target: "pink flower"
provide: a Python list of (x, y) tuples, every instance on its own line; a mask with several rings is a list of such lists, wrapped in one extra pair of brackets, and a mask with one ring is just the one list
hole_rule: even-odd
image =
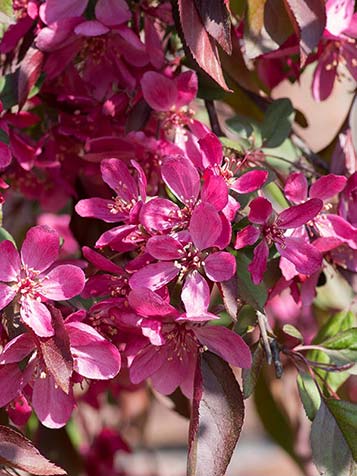
[[(75, 403), (72, 390), (73, 384), (72, 380), (65, 384), (60, 374), (65, 363), (61, 354), (58, 350), (58, 339), (63, 340), (62, 332), (66, 333), (69, 339), (69, 345), (74, 371), (84, 378), (100, 380), (106, 380), (115, 377), (119, 371), (121, 362), (120, 355), (116, 347), (88, 325), (80, 322), (85, 313), (80, 311), (69, 316), (62, 327), (58, 337), (40, 338), (31, 333), (22, 334), (10, 341), (4, 348), (0, 356), (0, 376), (2, 387), (0, 394), (0, 406), (4, 406), (18, 396), (19, 392), (23, 391), (27, 394), (33, 408), (41, 422), (49, 428), (58, 428), (66, 424), (72, 413)], [(41, 343), (52, 346), (55, 351), (51, 355), (51, 366), (43, 357)], [(22, 361), (29, 356), (27, 366), (22, 374), (17, 363)], [(69, 377), (73, 376), (71, 371)]]
[(83, 290), (85, 280), (83, 271), (79, 267), (69, 264), (56, 266), (55, 262), (59, 255), (59, 236), (55, 231), (43, 226), (36, 226), (29, 230), (24, 241), (20, 255), (12, 242), (6, 240), (0, 243), (0, 254), (2, 258), (0, 262), (0, 289), (0, 309), (4, 309), (12, 300), (19, 308), (21, 319), (28, 326), (39, 336), (46, 337), (53, 335), (54, 331), (52, 325), (50, 312), (44, 303), (47, 300), (61, 301), (70, 299), (79, 294)]
[[(192, 398), (194, 374), (198, 355), (200, 351), (207, 349), (215, 353), (234, 366), (248, 368), (251, 364), (251, 354), (248, 346), (239, 335), (224, 327), (218, 326), (205, 326), (199, 316), (206, 316), (209, 299), (208, 286), (198, 273), (194, 272), (195, 285), (191, 283), (184, 286), (182, 294), (182, 299), (185, 305), (186, 313), (180, 315), (175, 309), (157, 294), (147, 289), (134, 289), (129, 296), (129, 302), (133, 308), (142, 318), (140, 325), (144, 334), (149, 338), (150, 342), (143, 346), (130, 365), (130, 377), (133, 383), (138, 383), (150, 377), (154, 387), (163, 394), (170, 394), (179, 386), (184, 394)], [(215, 315), (208, 315), (212, 319)]]
[(356, 46), (357, 28), (357, 15), (354, 11), (354, 0), (347, 0), (342, 2), (339, 0), (328, 0), (326, 4), (326, 11), (327, 17), (326, 28), (320, 45), (318, 63), (314, 73), (312, 88), (313, 97), (318, 101), (326, 100), (331, 95), (335, 80), (339, 74), (338, 67), (340, 63), (344, 64), (353, 78), (357, 81), (357, 65), (356, 60), (357, 50)]
[(271, 203), (266, 199), (262, 197), (257, 197), (250, 204), (250, 211), (248, 218), (253, 225), (249, 225), (238, 232), (236, 237), (235, 248), (239, 249), (253, 244), (262, 236), (261, 242), (255, 247), (253, 260), (249, 266), (249, 270), (252, 276), (252, 279), (255, 284), (261, 283), (267, 264), (269, 251), (269, 247), (274, 243), (281, 256), (294, 264), (297, 271), (303, 274), (310, 275), (317, 271), (321, 265), (322, 261), (322, 254), (302, 237), (297, 237), (287, 236), (287, 230), (299, 228), (314, 218), (322, 209), (323, 203), (320, 199), (314, 198), (300, 205), (290, 207), (274, 217)]

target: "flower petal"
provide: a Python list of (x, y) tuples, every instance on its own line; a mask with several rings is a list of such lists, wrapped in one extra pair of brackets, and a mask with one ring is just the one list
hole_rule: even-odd
[(287, 199), (294, 203), (299, 203), (305, 201), (307, 197), (308, 189), (308, 185), (306, 177), (300, 172), (297, 172), (290, 174), (287, 180), (284, 188), (284, 192)]
[(56, 384), (52, 376), (48, 375), (44, 378), (37, 378), (34, 382), (33, 386), (32, 403), (33, 408), (37, 416), (43, 425), (49, 428), (60, 428), (64, 426), (70, 418), (75, 404), (74, 399), (72, 394), (68, 395), (61, 390)]
[(167, 235), (158, 235), (150, 238), (147, 243), (146, 250), (150, 255), (159, 260), (173, 260), (178, 259), (184, 256), (184, 251), (181, 243), (172, 237)]
[(66, 300), (78, 295), (82, 292), (85, 282), (85, 277), (83, 271), (77, 266), (67, 264), (69, 265), (58, 265), (48, 273), (41, 285), (41, 294), (49, 299), (58, 300)]
[(264, 170), (253, 170), (246, 173), (241, 176), (232, 184), (230, 188), (241, 194), (250, 193), (255, 191), (261, 188), (266, 181), (268, 177), (268, 172)]
[(169, 200), (156, 197), (144, 204), (140, 212), (140, 223), (145, 227), (148, 232), (153, 233), (168, 230), (174, 227), (179, 222), (181, 222), (182, 218), (180, 218), (181, 214), (179, 207)]
[(198, 87), (198, 83), (197, 74), (193, 71), (185, 71), (179, 75), (175, 78), (177, 89), (178, 94), (177, 96), (176, 107), (181, 107), (188, 104), (196, 98)]
[(126, 22), (131, 19), (131, 13), (127, 4), (124, 0), (98, 0), (95, 9), (95, 14), (97, 19), (104, 24), (110, 26), (116, 26)]
[(249, 206), (250, 210), (248, 217), (251, 222), (257, 224), (265, 224), (272, 213), (272, 206), (269, 200), (262, 197), (258, 197), (253, 199)]
[(205, 179), (201, 193), (201, 198), (203, 202), (207, 202), (214, 206), (217, 211), (221, 211), (226, 205), (228, 201), (228, 189), (225, 181), (223, 177), (210, 174), (205, 177)]
[(285, 244), (284, 248), (277, 244), (276, 245), (278, 252), (285, 258), (294, 264), (298, 272), (306, 275), (310, 275), (316, 272), (322, 266), (322, 255), (314, 246), (298, 238), (290, 237), (284, 237)]
[(173, 157), (165, 160), (161, 168), (161, 174), (165, 183), (180, 201), (191, 208), (193, 207), (197, 200), (200, 188), (200, 177), (196, 169), (190, 161), (182, 157)]
[(132, 383), (137, 384), (141, 382), (149, 377), (161, 367), (167, 360), (167, 350), (166, 346), (156, 346), (148, 345), (136, 355), (130, 367), (129, 372), (130, 379)]
[(348, 179), (344, 176), (332, 174), (328, 174), (319, 178), (310, 188), (310, 198), (318, 198), (322, 200), (326, 200), (341, 192), (344, 188)]
[(210, 301), (210, 292), (209, 287), (206, 281), (199, 272), (195, 270), (187, 276), (181, 294), (181, 298), (184, 304), (186, 311), (184, 318), (190, 320), (203, 321), (218, 318), (215, 315), (207, 312)]
[(222, 326), (206, 326), (193, 329), (200, 343), (232, 365), (242, 368), (247, 368), (251, 367), (252, 361), (251, 353), (249, 347), (239, 335), (232, 331)]
[(122, 213), (118, 211), (114, 208), (114, 201), (112, 200), (94, 197), (94, 198), (85, 199), (81, 200), (77, 203), (75, 207), (75, 211), (82, 217), (97, 218), (106, 222), (111, 223), (117, 222), (121, 221), (127, 217), (127, 213)]
[(30, 298), (23, 298), (21, 302), (20, 315), (23, 320), (38, 336), (43, 337), (49, 337), (54, 335), (54, 330), (52, 325), (52, 321), (51, 314), (47, 307), (42, 303)]
[(172, 106), (176, 103), (178, 94), (177, 87), (173, 80), (159, 73), (153, 71), (149, 71), (144, 74), (141, 80), (141, 85), (144, 98), (147, 103), (156, 111), (169, 111)]
[(170, 262), (161, 262), (157, 263), (150, 264), (139, 270), (129, 279), (129, 284), (132, 289), (139, 288), (148, 288), (154, 291), (162, 287), (167, 284), (171, 281), (178, 275), (180, 270), (174, 263)]
[(35, 341), (30, 333), (24, 333), (16, 337), (7, 343), (0, 355), (0, 365), (20, 362), (24, 358), (32, 352), (36, 347)]
[(228, 252), (222, 252), (211, 253), (204, 261), (204, 266), (205, 272), (208, 278), (212, 281), (217, 282), (221, 282), (229, 280), (236, 272), (236, 261), (234, 256)]
[(211, 204), (203, 202), (195, 208), (192, 214), (189, 227), (189, 231), (193, 242), (197, 249), (203, 250), (214, 246), (216, 241), (221, 234), (222, 226), (221, 220), (217, 211)]
[(136, 288), (131, 291), (128, 297), (129, 304), (140, 316), (149, 317), (160, 317), (173, 316), (177, 315), (176, 309), (172, 306), (160, 296), (156, 293), (146, 288)]
[(58, 258), (59, 252), (59, 236), (54, 230), (44, 226), (35, 226), (28, 231), (21, 249), (21, 255), (22, 261), (27, 267), (37, 271), (44, 271)]
[(252, 280), (255, 285), (259, 284), (262, 280), (267, 266), (267, 262), (269, 251), (269, 249), (265, 240), (263, 240), (254, 248), (254, 254), (252, 262), (249, 264), (248, 269), (251, 274)]
[(236, 249), (240, 249), (245, 247), (246, 246), (253, 245), (258, 239), (260, 235), (260, 230), (256, 227), (252, 225), (248, 225), (248, 226), (244, 228), (240, 231), (237, 233), (234, 248)]
[(280, 213), (276, 221), (277, 226), (283, 229), (297, 228), (305, 224), (316, 216), (321, 210), (323, 206), (322, 200), (314, 198), (302, 204), (290, 207)]
[(138, 199), (138, 187), (136, 182), (125, 163), (118, 159), (106, 159), (101, 162), (101, 171), (104, 182), (117, 193), (118, 197), (129, 204), (133, 201)]
[(1, 383), (0, 390), (0, 408), (5, 406), (15, 398), (21, 390), (23, 386), (23, 379), (22, 374), (17, 363), (12, 363), (14, 364), (2, 365), (0, 367), (0, 379)]
[(14, 288), (2, 283), (0, 283), (0, 310), (4, 309), (14, 298), (16, 294), (16, 292)]
[(91, 379), (106, 380), (115, 377), (119, 372), (121, 365), (121, 358), (118, 349), (95, 330), (88, 325), (80, 322), (72, 322), (65, 325), (67, 331), (69, 336), (73, 358), (74, 370), (84, 377)]

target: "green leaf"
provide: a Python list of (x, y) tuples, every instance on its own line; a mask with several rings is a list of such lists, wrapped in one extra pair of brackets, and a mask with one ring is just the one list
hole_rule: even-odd
[(286, 98), (275, 100), (267, 109), (261, 129), (263, 139), (264, 147), (271, 148), (275, 148), (282, 144), (289, 135), (290, 134), (295, 113), (294, 109), (290, 100)]
[(237, 152), (241, 154), (245, 153), (246, 149), (248, 149), (250, 145), (249, 141), (247, 141), (243, 139), (238, 142), (227, 138), (225, 137), (221, 137), (220, 140), (222, 142), (223, 146), (227, 148)]
[(0, 13), (2, 13), (9, 17), (13, 16), (12, 0), (0, 0)]
[(327, 406), (322, 402), (315, 418), (312, 424), (311, 437), (311, 443), (313, 459), (320, 473), (326, 476), (357, 476), (357, 466), (353, 458), (349, 447), (334, 417)]
[(16, 72), (3, 76), (0, 81), (0, 99), (3, 105), (4, 110), (7, 110), (14, 106), (18, 104), (18, 96), (17, 92), (18, 86), (17, 87), (18, 81), (18, 73)]
[(326, 401), (327, 406), (334, 417), (350, 449), (352, 453), (353, 458), (357, 463), (357, 405), (347, 401), (337, 400), (333, 400), (331, 399)]
[(299, 373), (297, 380), (298, 388), (299, 392), (306, 414), (311, 421), (314, 419), (319, 408), (321, 403), (321, 398), (318, 390), (314, 381), (310, 375), (306, 373)]
[(0, 142), (2, 142), (8, 145), (9, 143), (9, 138), (7, 133), (2, 129), (0, 129)]
[(320, 330), (314, 341), (315, 344), (318, 344), (326, 340), (330, 337), (334, 336), (340, 332), (352, 328), (357, 324), (356, 319), (354, 315), (351, 311), (342, 311), (330, 317)]
[(243, 390), (243, 398), (245, 399), (252, 395), (259, 377), (260, 372), (263, 364), (265, 355), (264, 350), (260, 342), (259, 341), (252, 355), (252, 364), (251, 368), (242, 370)]
[(341, 332), (334, 336), (322, 342), (321, 345), (329, 349), (333, 349), (337, 350), (346, 349), (357, 351), (357, 328), (352, 328)]
[(248, 304), (243, 306), (239, 312), (237, 317), (237, 321), (234, 326), (234, 331), (240, 335), (244, 335), (248, 330), (256, 325), (257, 321), (257, 317), (256, 310), (252, 306)]
[(252, 282), (250, 273), (248, 267), (250, 260), (243, 252), (237, 252), (236, 257), (237, 266), (238, 288), (238, 296), (245, 302), (253, 306), (253, 308), (260, 310), (264, 313), (264, 306), (266, 302), (267, 298), (267, 290), (265, 285), (263, 282), (258, 285), (256, 285)]
[(283, 332), (288, 335), (293, 337), (300, 341), (302, 344), (304, 340), (304, 339), (302, 335), (298, 329), (292, 325), (290, 324), (285, 324), (283, 327)]
[(13, 237), (5, 228), (1, 227), (0, 228), (0, 242), (7, 240), (11, 241), (16, 247), (16, 243), (14, 238)]

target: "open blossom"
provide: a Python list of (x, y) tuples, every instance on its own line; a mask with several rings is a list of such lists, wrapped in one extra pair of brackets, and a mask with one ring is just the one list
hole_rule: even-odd
[[(2, 384), (0, 392), (0, 407), (4, 406), (19, 396), (21, 392), (25, 393), (40, 421), (46, 426), (52, 428), (58, 428), (66, 424), (70, 417), (75, 405), (72, 388), (73, 384), (72, 380), (66, 383), (63, 382), (63, 377), (56, 374), (63, 372), (63, 358), (57, 346), (57, 341), (53, 337), (42, 339), (29, 332), (20, 335), (11, 340), (4, 348), (0, 356), (0, 376)], [(96, 330), (81, 321), (85, 314), (82, 310), (70, 315), (62, 325), (64, 327), (63, 331), (68, 335), (73, 371), (77, 373), (82, 377), (90, 379), (105, 380), (115, 377), (120, 370), (121, 360), (119, 352), (116, 347), (99, 334)], [(52, 352), (50, 365), (43, 355), (43, 345), (52, 346), (58, 353)], [(22, 373), (17, 363), (24, 360), (28, 358), (26, 367)], [(72, 377), (72, 371), (68, 377)]]
[(326, 3), (326, 13), (327, 17), (326, 28), (321, 43), (319, 51), (318, 64), (315, 70), (313, 79), (312, 88), (313, 97), (319, 101), (327, 99), (331, 94), (335, 81), (339, 74), (339, 63), (343, 64), (349, 72), (353, 79), (357, 81), (357, 46), (356, 42), (357, 34), (357, 13), (354, 13), (354, 0), (348, 0), (344, 1), (336, 0), (328, 0)]
[(239, 335), (222, 326), (204, 326), (204, 320), (211, 320), (217, 316), (207, 312), (209, 301), (209, 288), (197, 271), (193, 275), (193, 281), (183, 287), (182, 298), (186, 311), (183, 315), (156, 293), (144, 288), (133, 290), (129, 296), (129, 302), (131, 306), (142, 318), (140, 324), (144, 335), (149, 338), (149, 342), (141, 348), (130, 365), (130, 378), (133, 383), (138, 383), (150, 377), (154, 387), (163, 394), (171, 394), (178, 386), (187, 397), (192, 397), (194, 376), (197, 358), (200, 351), (209, 350), (215, 353), (231, 364), (238, 367), (247, 368), (251, 366), (251, 354), (248, 346)]
[(55, 263), (59, 255), (59, 236), (54, 230), (43, 226), (37, 226), (30, 229), (27, 234), (19, 254), (13, 243), (7, 240), (0, 243), (0, 253), (1, 257), (0, 268), (0, 309), (4, 309), (10, 302), (14, 301), (15, 309), (19, 310), (22, 321), (34, 331), (38, 336), (45, 337), (53, 335), (54, 331), (51, 321), (51, 314), (45, 303), (48, 300), (60, 301), (70, 299), (79, 294), (83, 290), (85, 279), (83, 271), (79, 267), (70, 264), (56, 265)]
[(287, 231), (302, 227), (315, 217), (322, 210), (323, 203), (320, 199), (314, 198), (302, 204), (290, 207), (274, 217), (271, 203), (266, 199), (262, 197), (257, 197), (250, 203), (250, 212), (248, 216), (249, 220), (253, 225), (249, 225), (236, 234), (235, 248), (239, 249), (249, 245), (253, 245), (261, 237), (262, 239), (259, 244), (255, 247), (253, 259), (249, 266), (249, 270), (252, 276), (252, 279), (255, 284), (261, 283), (267, 264), (270, 245), (274, 244), (281, 256), (294, 264), (297, 271), (303, 274), (310, 275), (319, 269), (322, 262), (322, 256), (319, 251), (302, 237), (288, 236)]

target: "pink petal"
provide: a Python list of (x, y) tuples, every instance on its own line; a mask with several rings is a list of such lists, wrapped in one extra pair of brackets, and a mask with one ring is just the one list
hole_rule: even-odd
[(258, 224), (262, 224), (266, 223), (272, 213), (272, 206), (270, 202), (266, 199), (262, 197), (258, 197), (253, 199), (249, 206), (250, 210), (248, 217), (251, 222)]
[(310, 198), (318, 198), (322, 200), (326, 200), (341, 192), (344, 188), (347, 182), (347, 178), (340, 175), (328, 174), (320, 178), (311, 186), (310, 191)]
[(82, 249), (84, 257), (89, 261), (97, 268), (101, 270), (120, 275), (124, 272), (123, 268), (115, 264), (107, 258), (101, 254), (95, 251), (88, 247), (84, 246)]
[(179, 157), (174, 157), (166, 160), (161, 168), (161, 174), (165, 183), (180, 201), (191, 208), (193, 207), (197, 200), (200, 188), (200, 177), (196, 169), (189, 160)]
[(176, 309), (172, 306), (160, 296), (156, 293), (146, 288), (136, 288), (131, 291), (128, 297), (128, 301), (130, 305), (140, 316), (149, 317), (158, 317), (173, 316), (177, 315)]
[(1, 255), (0, 264), (0, 281), (10, 282), (18, 280), (18, 276), (20, 272), (21, 264), (19, 253), (18, 251), (12, 242), (8, 240), (0, 242), (0, 257)]
[(248, 225), (248, 226), (244, 228), (240, 231), (237, 233), (234, 248), (236, 249), (240, 249), (245, 247), (246, 246), (253, 245), (258, 239), (260, 235), (260, 230), (252, 225)]
[(316, 272), (321, 267), (322, 261), (322, 255), (315, 247), (299, 238), (289, 237), (284, 237), (285, 244), (284, 248), (277, 244), (276, 245), (278, 252), (285, 258), (294, 264), (298, 272), (306, 275), (310, 275)]
[(206, 313), (210, 302), (210, 292), (209, 287), (206, 281), (199, 272), (195, 270), (187, 276), (181, 294), (181, 298), (184, 304), (186, 310), (186, 314), (189, 319), (201, 320)]
[(54, 335), (54, 330), (52, 326), (52, 320), (50, 312), (46, 306), (42, 303), (30, 298), (24, 298), (21, 302), (20, 314), (22, 319), (38, 336), (43, 337), (49, 337)]
[(159, 289), (170, 282), (178, 275), (180, 270), (174, 263), (168, 262), (161, 262), (148, 265), (133, 274), (129, 281), (129, 284), (132, 289), (139, 288), (148, 288), (154, 291)]
[(327, 49), (323, 52), (322, 57), (319, 58), (317, 66), (314, 72), (313, 80), (312, 85), (312, 92), (313, 96), (316, 101), (323, 101), (329, 97), (333, 89), (335, 80), (337, 73), (337, 65), (334, 65), (334, 58), (333, 51)]
[(187, 105), (195, 99), (197, 94), (198, 88), (198, 81), (196, 73), (193, 71), (185, 71), (175, 78), (178, 94), (176, 103), (176, 107), (181, 107)]
[(241, 194), (250, 193), (255, 191), (261, 188), (266, 181), (268, 177), (268, 172), (264, 170), (252, 170), (239, 177), (231, 186), (230, 188)]
[(207, 176), (204, 182), (201, 193), (201, 198), (203, 202), (207, 202), (214, 206), (217, 211), (221, 211), (226, 205), (228, 201), (228, 188), (225, 181), (223, 177), (211, 174)]
[(201, 149), (205, 155), (206, 159), (203, 165), (206, 167), (213, 167), (221, 164), (223, 159), (223, 148), (222, 144), (216, 135), (212, 133), (208, 133), (202, 138), (198, 141)]
[(285, 185), (284, 190), (285, 195), (288, 200), (294, 203), (299, 203), (305, 201), (307, 197), (308, 189), (308, 185), (306, 177), (300, 172), (296, 172), (291, 174), (290, 174), (287, 180)]
[(253, 283), (257, 285), (262, 281), (267, 266), (267, 262), (269, 251), (268, 247), (265, 240), (262, 240), (256, 247), (254, 250), (254, 254), (253, 259), (248, 268), (252, 278)]
[(185, 379), (187, 370), (191, 363), (189, 360), (190, 355), (185, 351), (181, 359), (175, 356), (169, 360), (170, 355), (167, 360), (156, 372), (151, 375), (151, 379), (153, 387), (159, 392), (164, 395), (168, 395), (172, 393), (183, 381)]
[(225, 249), (230, 244), (232, 236), (232, 229), (231, 222), (226, 217), (223, 213), (219, 213), (219, 215), (221, 222), (221, 232), (219, 236), (216, 240), (214, 244), (214, 246), (219, 248), (221, 250)]
[(0, 310), (4, 309), (14, 298), (16, 294), (16, 292), (14, 288), (2, 283), (0, 283)]
[(105, 380), (113, 378), (118, 374), (121, 366), (121, 358), (118, 349), (95, 330), (88, 325), (80, 322), (73, 322), (65, 325), (67, 331), (69, 336), (72, 353), (74, 361), (74, 370), (84, 377), (91, 379)]
[(178, 94), (177, 88), (175, 82), (161, 74), (153, 71), (149, 71), (144, 74), (141, 80), (141, 84), (143, 95), (145, 100), (154, 110), (159, 112), (164, 111), (169, 111), (174, 104), (176, 103)]
[(7, 343), (0, 355), (0, 365), (20, 362), (22, 360), (32, 352), (36, 347), (35, 341), (30, 333), (24, 333), (16, 337)]
[(110, 26), (116, 26), (126, 22), (131, 19), (131, 13), (127, 4), (124, 0), (98, 0), (95, 8), (95, 12), (96, 18), (104, 24)]
[(93, 218), (97, 218), (104, 221), (108, 223), (112, 223), (116, 222), (121, 221), (127, 217), (127, 214), (121, 213), (117, 211), (114, 207), (114, 203), (112, 200), (99, 198), (90, 198), (88, 199), (84, 199), (79, 201), (75, 207), (76, 212), (83, 217)]
[(89, 37), (93, 37), (103, 35), (109, 32), (111, 30), (106, 26), (101, 23), (101, 22), (94, 20), (88, 20), (90, 21), (85, 21), (81, 23), (75, 27), (74, 32), (78, 35)]
[(159, 70), (163, 68), (165, 60), (165, 56), (162, 43), (161, 42), (161, 37), (158, 32), (155, 26), (159, 24), (154, 19), (146, 15), (144, 19), (144, 25), (145, 39), (146, 49), (150, 59), (151, 64), (153, 65), (155, 69)]
[(142, 223), (148, 232), (152, 233), (165, 231), (173, 228), (176, 224), (180, 222), (180, 210), (178, 206), (169, 200), (162, 198), (155, 198), (144, 204), (140, 212), (140, 223)]
[(40, 15), (42, 20), (48, 25), (58, 21), (62, 19), (74, 17), (81, 16), (87, 6), (88, 0), (47, 0), (40, 10)]
[(195, 208), (192, 214), (189, 227), (189, 231), (193, 242), (196, 248), (200, 250), (203, 250), (213, 246), (221, 233), (222, 225), (218, 212), (216, 210), (211, 204), (203, 202)]
[(314, 198), (304, 203), (299, 205), (293, 206), (287, 209), (280, 213), (276, 221), (277, 226), (283, 229), (297, 228), (305, 224), (315, 217), (321, 210), (323, 206), (323, 203), (320, 199)]
[(354, 0), (328, 0), (326, 3), (326, 12), (327, 16), (326, 23), (326, 29), (333, 35), (337, 37), (346, 30), (349, 26), (353, 16), (354, 10)]
[(138, 188), (136, 182), (130, 173), (126, 164), (118, 159), (104, 159), (101, 164), (101, 171), (103, 179), (117, 194), (122, 200), (129, 203), (133, 200), (138, 200)]
[(68, 395), (63, 392), (56, 384), (52, 376), (48, 375), (44, 378), (38, 378), (34, 381), (32, 399), (32, 405), (35, 412), (42, 424), (49, 428), (60, 428), (64, 426), (70, 418), (75, 404), (74, 399), (72, 394)]
[(232, 331), (222, 326), (206, 326), (194, 328), (194, 331), (200, 343), (207, 347), (209, 351), (213, 352), (232, 365), (242, 368), (250, 368), (252, 363), (251, 353), (249, 347), (239, 335)]
[(131, 382), (135, 384), (139, 383), (151, 376), (155, 372), (167, 361), (167, 351), (166, 346), (160, 347), (149, 345), (138, 353), (134, 359), (130, 367), (129, 372)]
[(0, 365), (0, 379), (1, 383), (0, 390), (0, 407), (3, 407), (16, 398), (23, 386), (23, 381), (22, 374), (17, 363), (12, 364), (4, 365)]
[(184, 256), (184, 251), (181, 243), (172, 237), (167, 235), (157, 235), (149, 239), (146, 246), (146, 250), (150, 255), (159, 260), (173, 260), (181, 258)]
[(44, 226), (35, 226), (28, 231), (21, 249), (21, 255), (22, 261), (26, 267), (38, 271), (44, 271), (58, 258), (59, 252), (59, 236), (54, 230)]
[(78, 295), (82, 292), (85, 282), (85, 277), (83, 271), (77, 266), (67, 264), (69, 265), (59, 265), (50, 271), (44, 279), (41, 285), (41, 294), (48, 299), (59, 300), (66, 300)]
[(0, 169), (4, 169), (11, 163), (12, 157), (10, 150), (7, 144), (4, 143), (0, 141)]
[(205, 259), (204, 264), (205, 273), (210, 280), (216, 282), (221, 282), (229, 280), (236, 272), (236, 261), (233, 255), (227, 252), (220, 252), (212, 253)]

